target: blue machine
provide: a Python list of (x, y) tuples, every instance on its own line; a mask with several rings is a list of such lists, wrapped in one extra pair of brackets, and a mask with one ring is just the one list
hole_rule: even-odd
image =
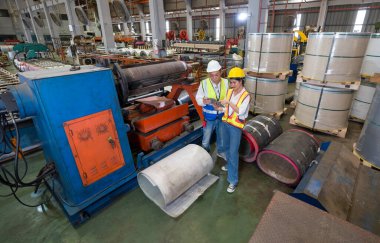
[(126, 135), (129, 129), (128, 125), (124, 124), (111, 70), (97, 67), (81, 67), (81, 70), (46, 70), (38, 72), (28, 72), (20, 74), (21, 84), (9, 89), (16, 103), (5, 102), (8, 111), (18, 111), (20, 118), (32, 117), (41, 141), (47, 163), (53, 163), (57, 173), (53, 180), (49, 180), (49, 186), (58, 201), (72, 224), (76, 225), (83, 222), (96, 211), (110, 203), (112, 198), (136, 187), (136, 171), (128, 140)]

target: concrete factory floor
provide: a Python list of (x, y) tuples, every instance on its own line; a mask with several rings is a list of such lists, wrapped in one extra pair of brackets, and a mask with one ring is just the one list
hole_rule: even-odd
[[(212, 173), (220, 176), (219, 180), (204, 193), (183, 215), (176, 219), (171, 218), (167, 215), (145, 196), (139, 188), (124, 195), (78, 228), (73, 228), (59, 209), (50, 208), (46, 213), (39, 212), (34, 208), (29, 208), (21, 205), (12, 197), (0, 198), (0, 233), (2, 242), (139, 242), (247, 242), (253, 233), (271, 198), (275, 189), (289, 194), (293, 189), (278, 182), (262, 173), (255, 164), (240, 163), (240, 183), (235, 193), (229, 195), (226, 191), (227, 184), (226, 173), (220, 171), (220, 167), (224, 162), (218, 161)], [(318, 133), (315, 134), (324, 141), (338, 141), (350, 148), (359, 136), (362, 125), (350, 121), (347, 137), (343, 139)], [(30, 175), (36, 175), (44, 160), (43, 152), (38, 152), (28, 157), (30, 166)], [(289, 109), (288, 114), (281, 117), (281, 123), (285, 131), (291, 127), (288, 122), (293, 109)], [(23, 201), (31, 202), (30, 190), (21, 190), (17, 193)], [(0, 185), (0, 194), (5, 194), (8, 190)]]

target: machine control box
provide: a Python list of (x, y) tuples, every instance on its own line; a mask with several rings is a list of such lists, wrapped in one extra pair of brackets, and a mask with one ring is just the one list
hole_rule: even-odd
[(111, 109), (72, 120), (64, 123), (64, 128), (82, 181), (84, 187), (93, 183), (125, 165), (125, 164)]

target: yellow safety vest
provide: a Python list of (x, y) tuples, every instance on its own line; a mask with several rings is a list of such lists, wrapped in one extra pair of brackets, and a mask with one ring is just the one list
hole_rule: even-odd
[[(222, 121), (223, 121), (238, 128), (243, 129), (245, 121), (246, 120), (241, 120), (238, 115), (234, 110), (230, 117), (229, 114), (229, 106), (227, 103), (226, 108), (226, 113), (225, 111), (223, 118), (222, 116)], [(244, 91), (242, 95), (240, 97), (237, 104), (236, 105), (238, 109), (240, 107), (242, 103), (249, 94), (247, 91)], [(226, 100), (230, 101), (233, 91), (234, 90), (230, 89), (228, 91)]]
[[(215, 100), (219, 101), (225, 99), (227, 88), (228, 90), (228, 83), (227, 81), (227, 86), (225, 81), (222, 77), (219, 96), (218, 98), (212, 83), (212, 82), (210, 78), (207, 79), (202, 81), (202, 88), (204, 91), (204, 84), (206, 81), (207, 94), (207, 98), (215, 99)], [(223, 114), (222, 112), (219, 112), (214, 109), (214, 107), (210, 104), (203, 106), (202, 111), (203, 111), (204, 119), (207, 121), (213, 121), (219, 118), (220, 119)]]
[[(212, 84), (212, 82), (210, 78), (208, 78), (207, 80), (206, 78), (206, 82), (207, 94), (208, 98), (210, 98), (218, 100), (218, 101), (226, 99), (225, 98), (225, 96), (228, 86), (226, 87), (225, 83), (225, 79), (223, 78), (221, 78), (221, 84), (220, 97), (217, 97), (216, 94), (215, 90)], [(203, 86), (204, 82), (202, 82), (202, 86)]]

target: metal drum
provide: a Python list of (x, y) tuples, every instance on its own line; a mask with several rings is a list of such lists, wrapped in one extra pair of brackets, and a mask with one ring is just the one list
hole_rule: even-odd
[(333, 82), (351, 82), (360, 81), (360, 71), (367, 46), (370, 37), (370, 33), (339, 33), (326, 32), (322, 33), (309, 33), (308, 40), (304, 61), (304, 66), (302, 71), (304, 78), (320, 81)]
[(256, 159), (258, 154), (263, 148), (277, 137), (282, 133), (282, 129), (279, 121), (274, 118), (270, 116), (259, 115), (248, 121), (243, 128), (243, 132), (239, 151), (240, 157), (243, 161), (248, 162), (254, 162)]
[(287, 92), (287, 80), (258, 78), (249, 76), (247, 76), (245, 86), (247, 90), (251, 95), (251, 99), (250, 110), (258, 114), (263, 113), (272, 113), (283, 112), (285, 105), (285, 99)]
[(366, 120), (355, 149), (358, 154), (365, 160), (379, 168), (380, 168), (380, 154), (379, 150), (380, 146), (380, 111), (379, 113), (380, 107), (380, 85), (378, 84), (376, 88), (376, 91), (371, 104)]
[(286, 184), (293, 185), (297, 184), (311, 163), (316, 158), (319, 148), (319, 140), (311, 134), (299, 129), (291, 129), (283, 133), (269, 144), (264, 150), (260, 152), (257, 159), (257, 163), (259, 167), (263, 172), (281, 182)]
[(318, 129), (323, 131), (340, 130), (347, 127), (347, 121), (351, 106), (353, 95), (353, 90), (336, 88), (330, 88), (302, 83), (301, 84), (297, 104), (294, 115), (298, 122), (307, 127), (314, 129)]
[(358, 119), (364, 121), (366, 118), (374, 95), (376, 90), (376, 85), (373, 83), (362, 81), (360, 86), (358, 90), (354, 92), (354, 97), (351, 109), (350, 116), (350, 117)]
[(248, 38), (247, 67), (249, 71), (264, 73), (283, 72), (288, 71), (290, 67), (291, 54), (293, 37), (293, 33), (248, 33)]
[(365, 56), (363, 62), (361, 72), (362, 75), (371, 76), (373, 76), (375, 72), (376, 73), (380, 73), (380, 33), (376, 33), (378, 34), (372, 34), (370, 39), (368, 45)]

